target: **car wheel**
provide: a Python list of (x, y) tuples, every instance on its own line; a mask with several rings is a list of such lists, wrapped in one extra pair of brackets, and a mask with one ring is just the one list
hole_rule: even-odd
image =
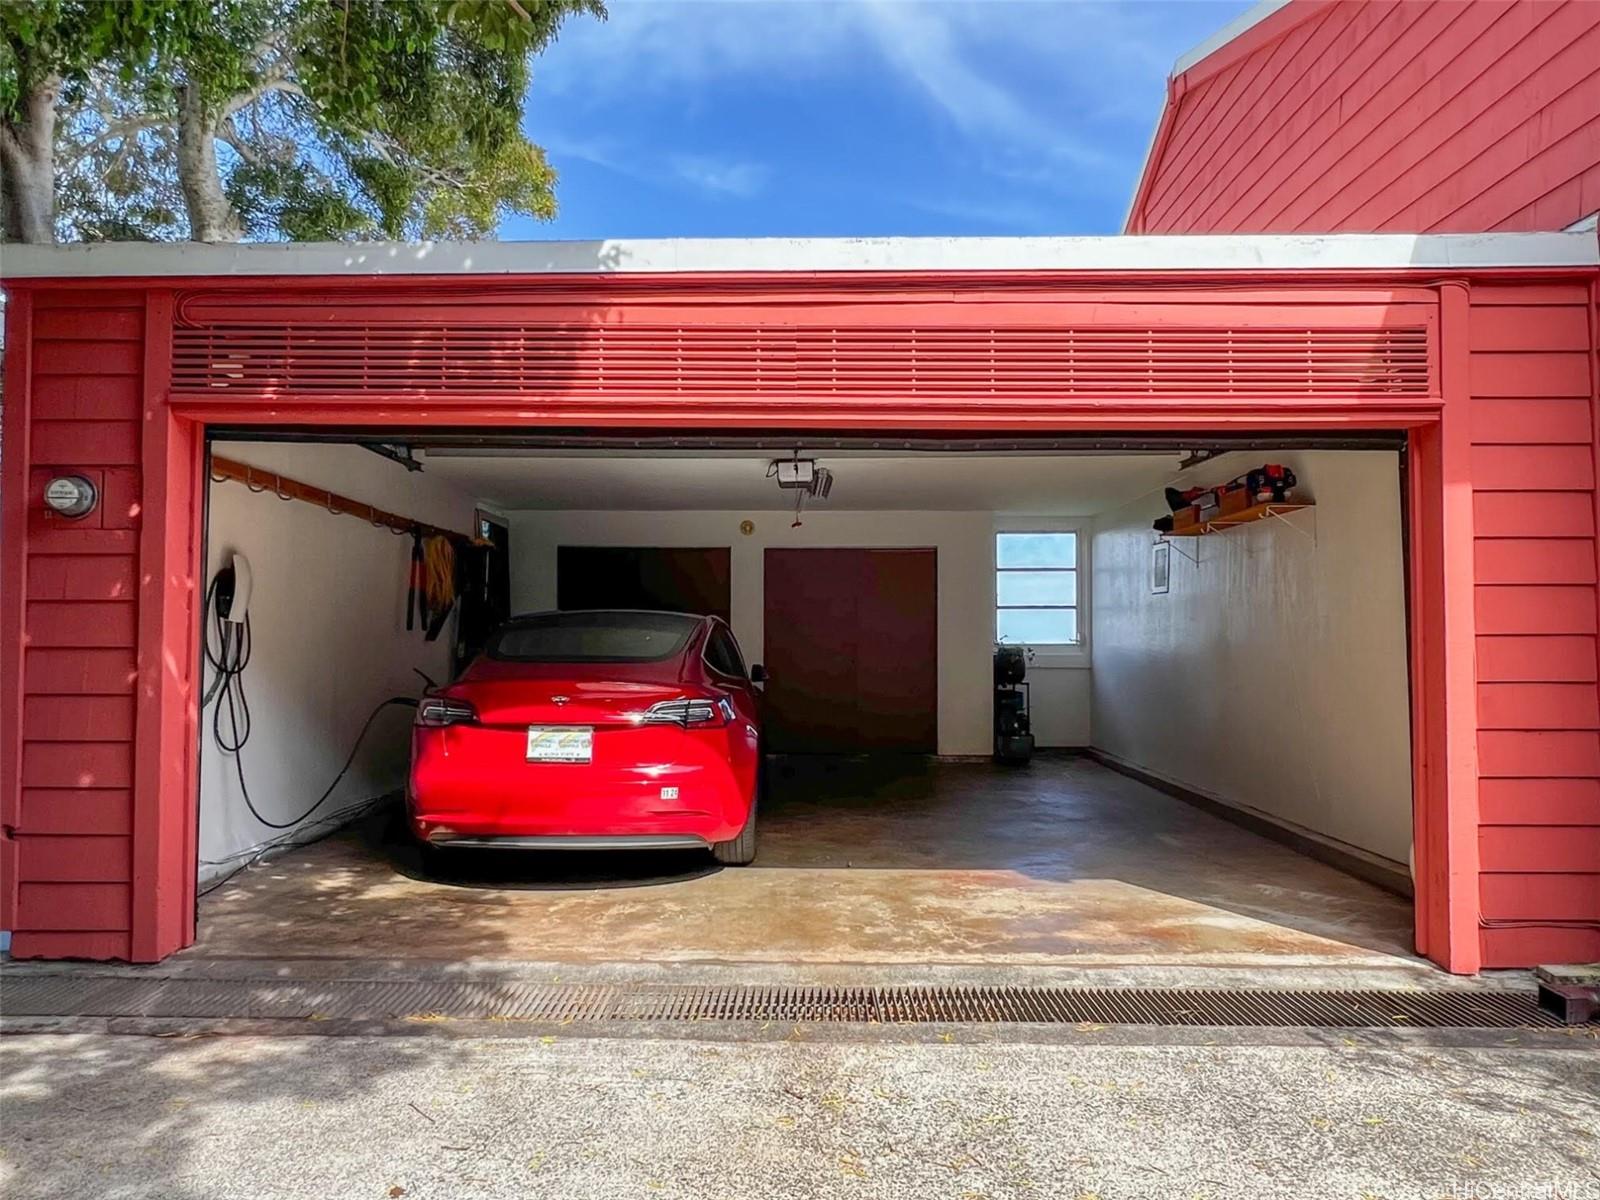
[(752, 862), (756, 855), (756, 838), (757, 816), (756, 806), (752, 804), (750, 814), (744, 827), (736, 838), (712, 844), (712, 853), (717, 862), (727, 865), (746, 865)]

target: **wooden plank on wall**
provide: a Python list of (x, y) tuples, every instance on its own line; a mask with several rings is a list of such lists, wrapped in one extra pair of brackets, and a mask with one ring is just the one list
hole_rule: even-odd
[(1478, 688), (1480, 730), (1515, 729), (1585, 730), (1600, 729), (1600, 691), (1587, 683), (1481, 683)]
[(1482, 910), (1485, 918), (1507, 920), (1568, 920), (1600, 921), (1600, 871), (1593, 872), (1545, 873), (1507, 872), (1485, 873), (1481, 879)]
[(1600, 961), (1600, 930), (1556, 925), (1514, 927), (1482, 929), (1480, 936), (1484, 969), (1524, 967), (1530, 964), (1557, 963), (1576, 963)]
[(29, 788), (22, 791), (21, 813), (18, 829), (28, 834), (109, 835), (131, 832), (131, 789)]
[(1475, 589), (1475, 607), (1479, 633), (1486, 635), (1592, 634), (1596, 631), (1597, 617), (1594, 588), (1581, 585), (1520, 585), (1479, 583)]
[(101, 882), (21, 882), (19, 886), (18, 930), (63, 932), (76, 931), (125, 932), (129, 927), (130, 886), (125, 883)]
[(1475, 543), (1477, 580), (1479, 584), (1568, 584), (1593, 585), (1597, 579), (1593, 538), (1479, 538)]
[(1592, 491), (1585, 489), (1568, 491), (1479, 491), (1474, 495), (1475, 531), (1479, 537), (1589, 537), (1595, 532), (1595, 514)]
[(125, 835), (75, 835), (23, 835), (24, 843), (19, 859), (20, 878), (23, 883), (38, 882), (125, 882), (131, 877), (131, 839)]
[(124, 789), (132, 786), (132, 749), (130, 743), (89, 741), (71, 742), (44, 742), (26, 741), (23, 748), (22, 765), (22, 780), (24, 788), (98, 787)]
[(1472, 405), (1473, 438), (1475, 442), (1495, 444), (1587, 444), (1592, 437), (1591, 404), (1586, 398), (1476, 398)]
[(1595, 638), (1591, 637), (1562, 636), (1479, 636), (1477, 640), (1478, 682), (1593, 682), (1596, 678)]
[(1480, 782), (1480, 799), (1483, 824), (1600, 825), (1600, 780), (1588, 778), (1551, 779), (1543, 778), (1519, 778), (1515, 779), (1485, 779)]
[[(1600, 870), (1600, 826), (1485, 826), (1480, 833), (1480, 853), (1483, 870), (1487, 872), (1563, 873), (1585, 873)], [(1600, 876), (1596, 876), (1596, 884), (1600, 887)]]
[[(1600, 777), (1600, 733), (1590, 730), (1480, 730), (1478, 738), (1480, 773), (1482, 777)], [(1600, 860), (1595, 865), (1600, 871)]]
[(28, 740), (39, 742), (77, 742), (90, 735), (103, 742), (131, 741), (134, 728), (134, 704), (128, 696), (81, 696), (43, 695), (26, 697), (24, 703), (24, 719)]
[(130, 647), (109, 648), (29, 648), (25, 661), (25, 691), (31, 695), (57, 694), (74, 695), (132, 695), (137, 677), (134, 650)]
[(1594, 484), (1594, 471), (1591, 447), (1579, 445), (1496, 445), (1476, 444), (1472, 452), (1473, 486), (1477, 492), (1492, 491), (1531, 492), (1544, 491), (1590, 491)]

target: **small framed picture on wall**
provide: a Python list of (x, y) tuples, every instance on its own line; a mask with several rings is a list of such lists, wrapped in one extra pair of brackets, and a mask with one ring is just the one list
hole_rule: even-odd
[(1170, 545), (1163, 541), (1156, 541), (1152, 547), (1151, 578), (1151, 594), (1168, 594), (1170, 583)]

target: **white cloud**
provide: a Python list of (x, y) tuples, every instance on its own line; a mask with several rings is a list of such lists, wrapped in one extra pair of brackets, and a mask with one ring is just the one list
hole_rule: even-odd
[[(1019, 146), (1086, 166), (1105, 165), (1107, 156), (1050, 120), (972, 62), (968, 43), (973, 40), (966, 10), (946, 5), (913, 4), (876, 0), (861, 6), (883, 56), (963, 132), (995, 147)], [(1032, 5), (1034, 9), (1044, 12), (1044, 5)]]
[(709, 81), (735, 76), (800, 79), (831, 73), (877, 71), (919, 96), (962, 134), (1000, 153), (1016, 149), (1083, 166), (1103, 165), (1126, 150), (1118, 137), (1105, 144), (1082, 130), (1098, 120), (1151, 120), (1159, 99), (1158, 81), (1172, 60), (1152, 13), (1136, 5), (1112, 3), (1057, 3), (999, 0), (946, 3), (905, 0), (612, 0), (608, 21), (571, 21), (537, 72), (537, 89), (579, 107), (610, 102), (619, 95), (682, 96)]
[(727, 161), (701, 155), (678, 155), (669, 159), (669, 166), (676, 177), (706, 192), (744, 198), (752, 197), (763, 189), (771, 172), (765, 164)]
[[(998, 183), (1067, 196), (1124, 191), (1159, 110), (1162, 81), (1175, 55), (1171, 12), (1135, 4), (1014, 0), (611, 0), (608, 22), (572, 21), (536, 70), (534, 114), (545, 112), (566, 131), (604, 125), (614, 131), (616, 114), (660, 105), (695, 114), (718, 85), (752, 81), (802, 95), (806, 84), (858, 83), (919, 104), (949, 131), (950, 170), (976, 172)], [(773, 173), (765, 166), (646, 146), (632, 155), (611, 154), (608, 166), (659, 182), (669, 177), (713, 195), (747, 198), (764, 190)], [(534, 127), (535, 140), (546, 141), (548, 131)]]
[(625, 147), (612, 140), (597, 138), (570, 138), (558, 135), (542, 138), (545, 150), (558, 160), (569, 159), (590, 163), (612, 172), (655, 185), (685, 187), (714, 196), (750, 198), (762, 191), (771, 175), (771, 169), (766, 164), (698, 154), (677, 154), (663, 155)]
[(537, 65), (537, 87), (580, 102), (586, 97), (604, 98), (616, 92), (650, 93), (735, 74), (804, 74), (825, 67), (859, 35), (860, 13), (854, 3), (753, 0), (611, 0), (606, 22), (581, 19), (565, 24), (555, 49)]

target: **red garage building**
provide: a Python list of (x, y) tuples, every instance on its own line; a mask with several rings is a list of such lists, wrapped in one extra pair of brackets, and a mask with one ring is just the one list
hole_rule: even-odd
[[(1596, 731), (1595, 400), (1597, 255), (1590, 235), (611, 244), (454, 247), (95, 246), (8, 250), (4, 660), (4, 919), (15, 955), (158, 959), (194, 938), (197, 714), (206, 435), (219, 431), (563, 431), (850, 434), (1123, 440), (1247, 435), (1261, 445), (1378, 430), (1401, 434), (1409, 457), (1406, 499), (1418, 950), (1454, 971), (1600, 956), (1600, 736)], [(91, 478), (103, 500), (87, 518), (63, 519), (43, 504), (48, 481), (69, 474)]]
[[(1596, 463), (1600, 448), (1600, 253), (1591, 218), (1600, 203), (1600, 7), (1584, 4), (1365, 4), (1268, 2), (1179, 63), (1127, 225), (1131, 234), (1212, 234), (1207, 237), (705, 241), (465, 246), (95, 246), (7, 249), (0, 729), (0, 920), (15, 956), (158, 960), (195, 940), (202, 744), (200, 713), (210, 442), (272, 438), (467, 446), (472, 454), (752, 453), (823, 443), (842, 455), (922, 454), (944, 465), (915, 492), (879, 504), (942, 524), (961, 461), (1021, 478), (1021, 461), (1085, 463), (1090, 455), (1382, 449), (1398, 462), (1396, 673), (1411, 736), (1400, 739), (1414, 872), (1414, 949), (1452, 972), (1600, 959), (1600, 668)], [(1336, 822), (1272, 813), (1128, 751), (1129, 689), (1108, 694), (1104, 730), (1096, 718), (1057, 741), (1227, 809), (1346, 865), (1405, 873), (1405, 845), (1368, 846)], [(1083, 595), (1085, 634), (1055, 657), (1115, 682), (1145, 669), (1098, 649), (1162, 642), (1185, 671), (1179, 610), (1106, 631)], [(984, 712), (956, 712), (943, 611), (963, 604), (946, 544), (939, 579), (938, 750), (967, 755), (973, 745), (945, 728)], [(1320, 719), (1323, 761), (1361, 759), (1359, 687)], [(1235, 760), (1235, 780), (1260, 772), (1250, 730), (1269, 727), (1241, 707), (1209, 757)], [(65, 517), (44, 502), (52, 479), (90, 480), (98, 502), (86, 516)], [(1356, 541), (1332, 570), (1359, 592), (1383, 574)], [(886, 520), (849, 544), (920, 545)], [(1260, 590), (1258, 547), (1220, 568)], [(656, 471), (636, 506), (681, 508)], [(626, 546), (631, 533), (590, 519), (581, 540)], [(1172, 721), (1146, 691), (1130, 712), (1135, 723)], [(1137, 507), (1161, 491), (1147, 474), (1117, 494)], [(1093, 584), (1128, 598), (1128, 559)], [(1002, 519), (997, 485), (966, 504)], [(1207, 637), (1239, 628), (1237, 596)], [(963, 567), (994, 573), (994, 547)], [(564, 508), (617, 508), (573, 493)]]

